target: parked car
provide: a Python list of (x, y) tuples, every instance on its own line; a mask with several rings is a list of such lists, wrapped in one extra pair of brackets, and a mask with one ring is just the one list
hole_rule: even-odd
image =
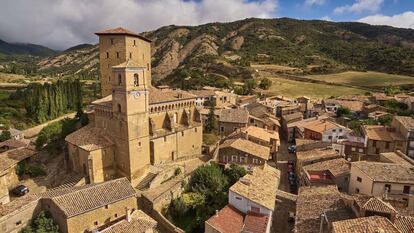
[(14, 195), (19, 196), (23, 196), (29, 192), (28, 186), (27, 188), (25, 185), (19, 185), (13, 189), (12, 192)]
[(296, 145), (290, 145), (288, 148), (288, 152), (291, 153), (296, 153)]

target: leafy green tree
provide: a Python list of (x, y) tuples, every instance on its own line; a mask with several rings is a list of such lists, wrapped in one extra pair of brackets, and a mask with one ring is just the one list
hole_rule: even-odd
[(191, 179), (191, 183), (192, 191), (209, 196), (213, 197), (217, 194), (223, 192), (228, 184), (227, 177), (223, 173), (220, 167), (214, 164), (206, 165), (199, 168), (195, 171)]
[(50, 213), (48, 212), (42, 211), (31, 223), (29, 226), (27, 226), (20, 231), (20, 233), (59, 233), (59, 227), (54, 221)]
[(9, 130), (3, 130), (1, 134), (0, 135), (0, 142), (1, 142), (11, 139), (11, 134)]
[(245, 96), (246, 95), (249, 95), (254, 93), (254, 90), (257, 86), (257, 81), (253, 79), (251, 79), (246, 82), (245, 83), (243, 87), (244, 91)]
[(236, 164), (232, 164), (229, 166), (231, 167), (224, 170), (224, 174), (228, 177), (228, 181), (229, 185), (230, 186), (236, 183), (239, 179), (247, 174), (247, 172), (245, 168)]
[(349, 108), (343, 107), (342, 106), (338, 108), (336, 112), (337, 117), (349, 116), (351, 114), (351, 110)]
[(271, 80), (267, 78), (263, 78), (260, 83), (259, 86), (262, 89), (267, 90), (271, 87), (272, 83), (272, 81)]
[(208, 113), (206, 122), (205, 127), (204, 126), (206, 132), (209, 133), (213, 132), (213, 131), (217, 130), (217, 123), (216, 118), (214, 112), (215, 108), (214, 103), (213, 101), (208, 101), (209, 107), (209, 113)]

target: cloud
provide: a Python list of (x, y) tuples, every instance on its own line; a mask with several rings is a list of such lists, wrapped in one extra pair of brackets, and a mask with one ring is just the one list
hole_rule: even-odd
[(333, 21), (329, 16), (325, 16), (321, 18), (321, 20), (328, 21)]
[(258, 0), (254, 1), (244, 0), (228, 0), (224, 1), (210, 0), (129, 0), (116, 1), (112, 0), (39, 0), (33, 1), (21, 0), (3, 1), (0, 10), (0, 39), (12, 42), (27, 42), (46, 45), (53, 48), (62, 49), (81, 43), (96, 43), (97, 38), (93, 33), (102, 29), (121, 26), (139, 32), (153, 30), (161, 26), (174, 24), (179, 25), (196, 25), (211, 22), (227, 22), (252, 17), (268, 18), (274, 16), (278, 7), (277, 0)]
[(323, 0), (305, 0), (305, 5), (310, 6), (318, 5), (320, 6), (322, 5), (327, 1)]
[(358, 22), (362, 22), (374, 25), (387, 25), (395, 27), (405, 28), (409, 28), (414, 29), (414, 12), (412, 11), (408, 11), (403, 13), (391, 16), (379, 15), (381, 14), (369, 16), (359, 19)]
[(365, 11), (372, 12), (376, 12), (380, 10), (384, 0), (356, 0), (354, 4), (350, 5), (341, 6), (334, 9), (334, 13), (338, 14), (349, 13), (360, 13)]

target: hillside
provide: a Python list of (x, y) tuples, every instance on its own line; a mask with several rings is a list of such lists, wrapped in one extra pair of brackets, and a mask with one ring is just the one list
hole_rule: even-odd
[(57, 53), (53, 50), (44, 46), (33, 44), (8, 43), (2, 40), (0, 40), (0, 54), (7, 55), (29, 55), (42, 57), (51, 56)]
[[(407, 75), (414, 75), (414, 30), (370, 25), (359, 23), (338, 23), (314, 20), (310, 21), (282, 18), (278, 19), (249, 19), (228, 23), (213, 23), (197, 26), (166, 26), (154, 31), (143, 33), (143, 35), (153, 40), (153, 58), (152, 62), (154, 82), (196, 88), (206, 84), (221, 86), (226, 86), (232, 79), (240, 80), (252, 77), (251, 64), (272, 64), (296, 68), (304, 74), (320, 74), (338, 72), (350, 70), (366, 70)], [(79, 74), (96, 77), (98, 70), (98, 46), (82, 46), (75, 48), (41, 60), (38, 64), (40, 72), (56, 74)]]

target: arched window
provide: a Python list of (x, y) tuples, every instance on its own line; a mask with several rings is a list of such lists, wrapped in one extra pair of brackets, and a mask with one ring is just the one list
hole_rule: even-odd
[(133, 40), (133, 45), (136, 46), (136, 40)]
[(132, 53), (129, 53), (129, 58), (132, 59)]
[(136, 86), (134, 87), (139, 86), (139, 76), (136, 72), (134, 75), (134, 86)]
[(116, 57), (119, 58), (119, 52), (116, 52)]
[(109, 58), (109, 52), (106, 52), (106, 58)]
[(121, 85), (122, 83), (122, 78), (121, 74), (118, 74), (118, 85)]
[(119, 104), (117, 106), (118, 108), (118, 112), (121, 112), (121, 105)]

